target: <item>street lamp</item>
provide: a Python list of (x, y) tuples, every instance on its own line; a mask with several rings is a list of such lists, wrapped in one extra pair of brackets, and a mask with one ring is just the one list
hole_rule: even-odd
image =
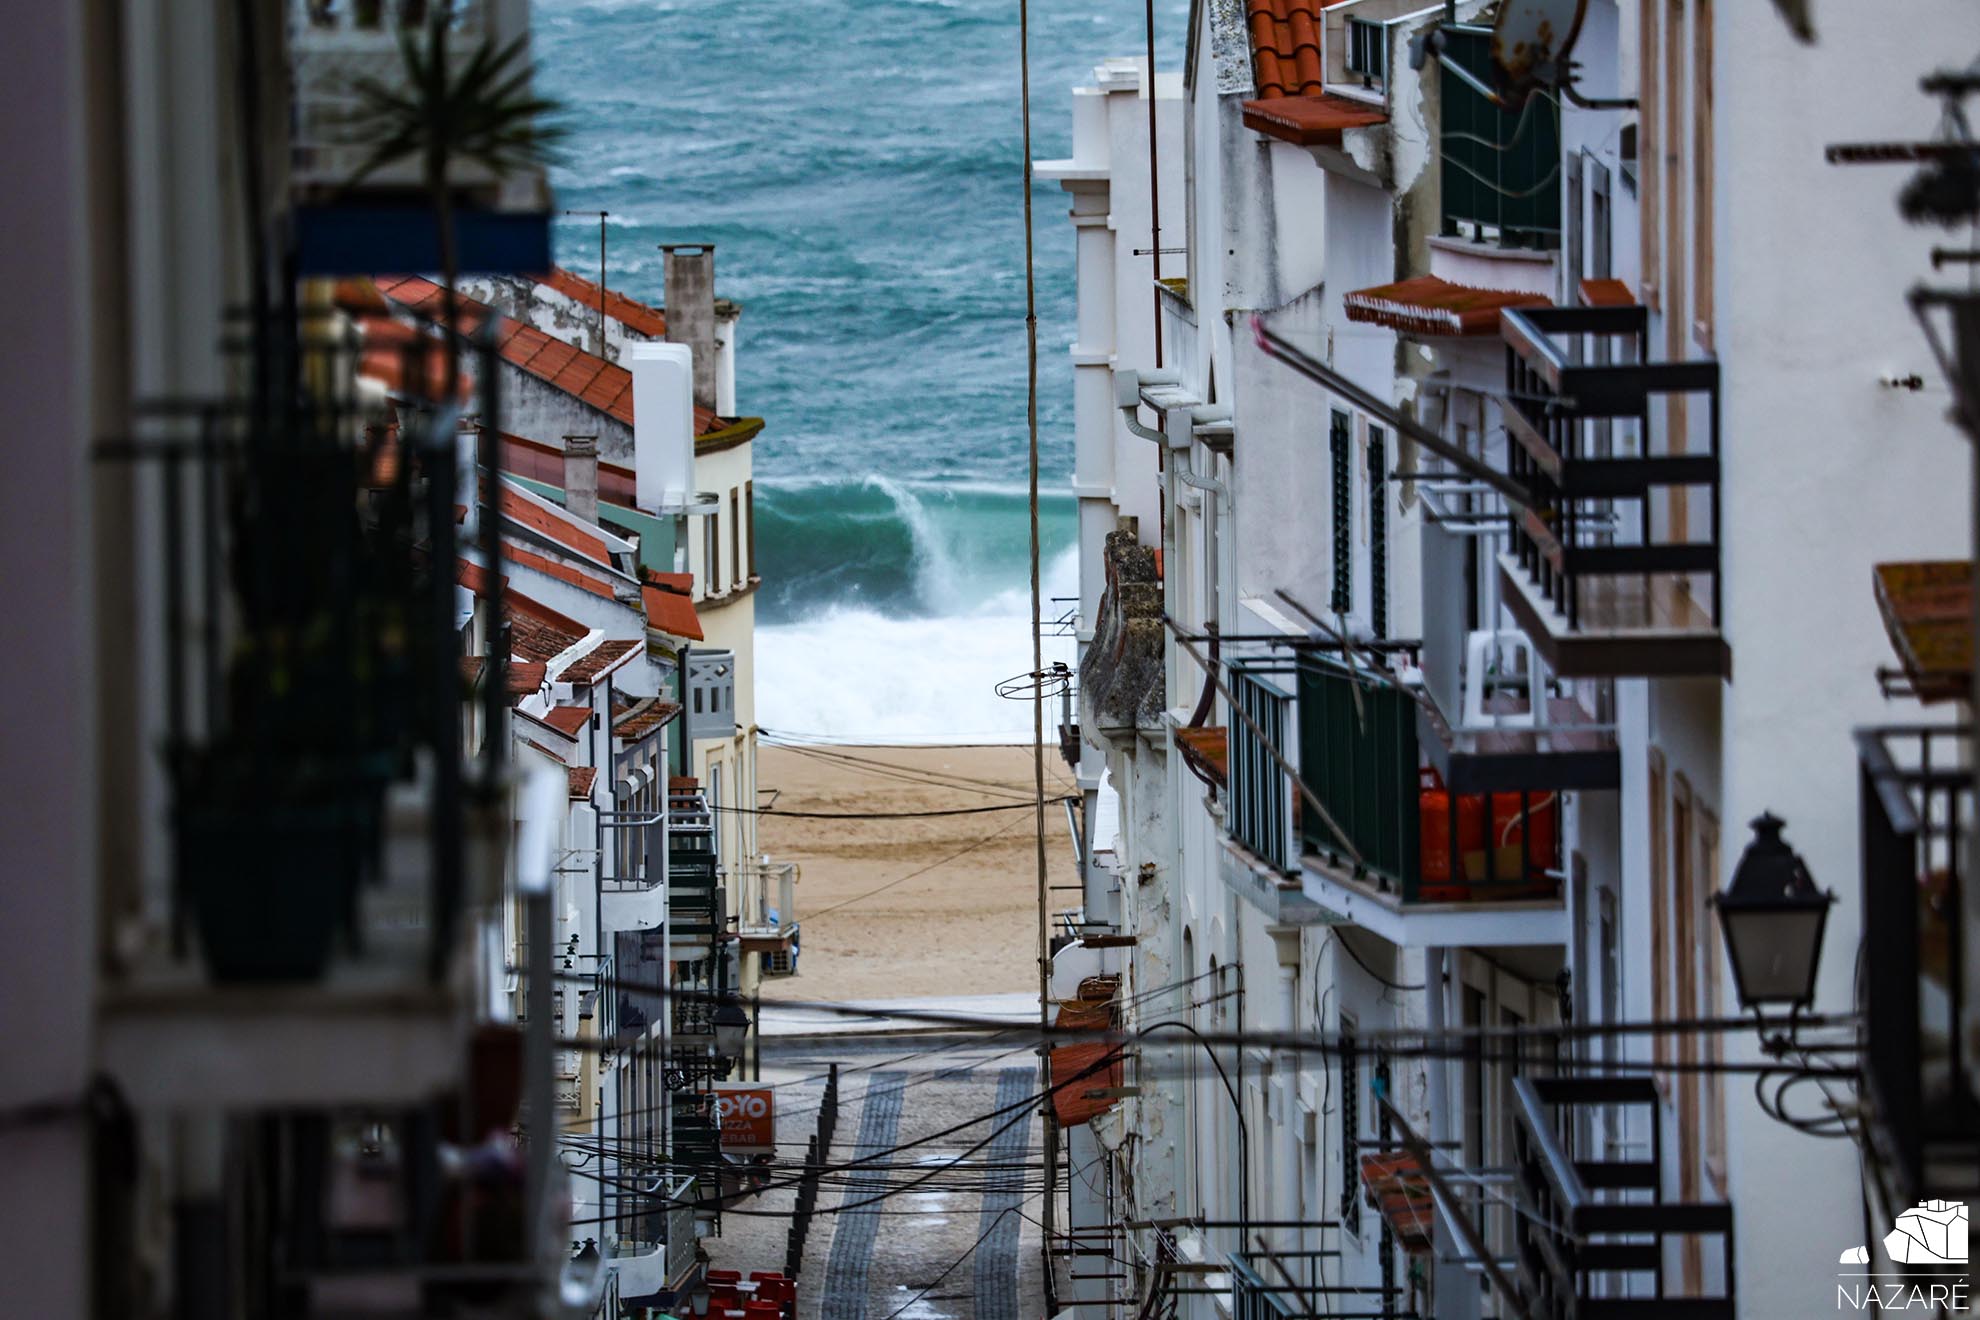
[(734, 1060), (741, 1058), (752, 1021), (738, 996), (732, 993), (724, 996), (713, 1015), (713, 1024), (716, 1052), (719, 1057)]
[(1754, 832), (1725, 890), (1714, 898), (1741, 1006), (1756, 1012), (1768, 1005), (1786, 1005), (1797, 1010), (1812, 1003), (1826, 919), (1836, 895), (1818, 890), (1803, 861), (1781, 836), (1784, 822), (1768, 811), (1750, 823)]

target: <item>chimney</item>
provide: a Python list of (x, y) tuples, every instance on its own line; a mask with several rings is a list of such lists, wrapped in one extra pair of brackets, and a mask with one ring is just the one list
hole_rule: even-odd
[(688, 346), (694, 354), (693, 405), (714, 411), (717, 400), (717, 371), (713, 244), (662, 244), (665, 261), (664, 290), (667, 341)]
[(565, 507), (573, 515), (595, 525), (599, 516), (597, 436), (576, 434), (563, 436)]
[(673, 343), (628, 343), (625, 360), (633, 378), (635, 503), (640, 510), (659, 515), (679, 511), (692, 501), (694, 485), (693, 385), (701, 359), (686, 346)]

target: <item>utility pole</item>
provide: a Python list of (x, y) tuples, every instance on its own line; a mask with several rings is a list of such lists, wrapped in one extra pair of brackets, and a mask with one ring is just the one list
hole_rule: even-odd
[(566, 210), (562, 213), (567, 216), (586, 215), (597, 215), (599, 223), (599, 254), (597, 354), (601, 358), (605, 357), (606, 333), (607, 233), (606, 221), (610, 214), (607, 210), (590, 211)]

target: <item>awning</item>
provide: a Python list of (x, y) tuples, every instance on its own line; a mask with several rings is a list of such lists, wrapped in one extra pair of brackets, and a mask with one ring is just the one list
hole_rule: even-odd
[(686, 595), (677, 593), (664, 586), (657, 586), (650, 583), (642, 588), (648, 626), (672, 636), (692, 640), (703, 640), (704, 633), (691, 599)]
[(1387, 1222), (1398, 1244), (1412, 1254), (1428, 1253), (1434, 1245), (1435, 1202), (1431, 1187), (1415, 1155), (1407, 1152), (1394, 1152), (1360, 1157), (1361, 1177), (1368, 1202)]
[(1220, 788), (1228, 784), (1228, 745), (1227, 728), (1223, 726), (1179, 727), (1175, 734), (1177, 744), (1185, 759), (1203, 776), (1211, 780)]
[(1427, 336), (1482, 336), (1499, 334), (1501, 310), (1552, 306), (1551, 300), (1544, 295), (1520, 291), (1476, 288), (1452, 283), (1435, 276), (1422, 276), (1390, 284), (1349, 292), (1343, 299), (1348, 321), (1382, 325), (1404, 333)]
[(1330, 94), (1301, 96), (1284, 96), (1248, 101), (1243, 104), (1242, 119), (1246, 127), (1302, 146), (1319, 145), (1340, 146), (1344, 130), (1380, 125), (1387, 122), (1388, 116), (1384, 107)]
[[(1083, 1124), (1113, 1108), (1118, 1098), (1095, 1096), (1088, 1093), (1121, 1087), (1124, 1077), (1119, 1045), (1102, 1040), (1055, 1047), (1049, 1053), (1053, 1112), (1061, 1127)], [(1070, 1030), (1105, 1030), (1114, 1025), (1113, 997), (1118, 988), (1117, 976), (1088, 977), (1079, 987), (1079, 998), (1059, 1005), (1054, 1025)]]
[(1636, 305), (1637, 300), (1626, 282), (1614, 278), (1594, 279), (1582, 279), (1579, 287), (1583, 304), (1594, 307), (1626, 307)]
[(1918, 699), (1927, 703), (1970, 696), (1973, 680), (1973, 563), (1967, 560), (1884, 563), (1874, 567), (1876, 600), (1898, 660)]

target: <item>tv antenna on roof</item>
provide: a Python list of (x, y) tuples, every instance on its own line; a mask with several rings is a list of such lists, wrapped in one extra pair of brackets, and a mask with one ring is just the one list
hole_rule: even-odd
[(1492, 86), (1487, 84), (1444, 52), (1444, 24), (1433, 28), (1412, 44), (1410, 64), (1418, 70), (1433, 56), (1440, 65), (1492, 103), (1506, 110), (1520, 110), (1535, 90), (1552, 91), (1584, 109), (1633, 109), (1638, 105), (1634, 98), (1588, 98), (1574, 89), (1574, 65), (1570, 56), (1586, 19), (1588, 0), (1502, 0), (1491, 31)]

